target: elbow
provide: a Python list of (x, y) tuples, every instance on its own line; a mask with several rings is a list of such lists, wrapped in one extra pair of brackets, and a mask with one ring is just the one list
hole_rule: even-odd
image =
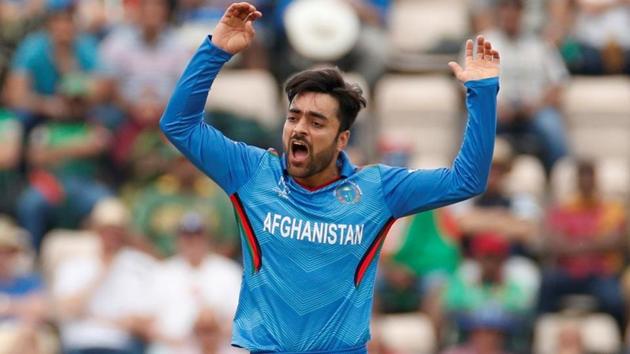
[(482, 183), (477, 183), (471, 188), (470, 195), (471, 193), (470, 197), (475, 197), (480, 195), (486, 192), (487, 188), (487, 184), (485, 181)]
[(462, 172), (456, 169), (454, 175), (455, 175), (456, 185), (458, 185), (458, 189), (461, 196), (465, 199), (473, 198), (482, 194), (486, 192), (487, 188), (488, 180), (488, 175), (483, 176), (467, 173), (457, 173)]
[(486, 192), (487, 186), (487, 179), (467, 179), (462, 185), (462, 194), (464, 194), (466, 199), (476, 197)]
[(170, 128), (167, 116), (167, 115), (166, 111), (162, 116), (159, 121), (159, 125), (160, 129), (167, 137), (169, 136), (171, 131)]

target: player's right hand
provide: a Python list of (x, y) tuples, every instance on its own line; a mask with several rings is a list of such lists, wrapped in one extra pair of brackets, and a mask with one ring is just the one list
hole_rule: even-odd
[(254, 21), (262, 17), (262, 13), (256, 10), (254, 6), (246, 2), (234, 3), (230, 5), (217, 25), (212, 36), (212, 43), (216, 46), (231, 54), (235, 54), (248, 47), (253, 40), (255, 33), (253, 26)]

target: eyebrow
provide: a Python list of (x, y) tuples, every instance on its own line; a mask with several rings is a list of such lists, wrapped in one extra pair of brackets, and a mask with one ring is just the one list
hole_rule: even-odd
[[(323, 114), (319, 112), (315, 111), (307, 111), (306, 114), (307, 115), (316, 117), (321, 119), (328, 120), (329, 120), (329, 118)], [(297, 108), (291, 108), (290, 107), (289, 112), (299, 114), (303, 111)]]

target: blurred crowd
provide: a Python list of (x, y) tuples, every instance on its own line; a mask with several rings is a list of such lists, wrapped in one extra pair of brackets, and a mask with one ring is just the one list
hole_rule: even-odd
[[(576, 76), (623, 77), (630, 75), (630, 0), (254, 0), (264, 16), (256, 26), (256, 43), (232, 60), (224, 70), (252, 75), (263, 72), (273, 80), (275, 92), (292, 72), (323, 64), (334, 64), (360, 81), (372, 105), (385, 106), (376, 98), (385, 76), (446, 75), (444, 58), (458, 59), (464, 39), (482, 32), (503, 56), (498, 110), (498, 137), (487, 192), (472, 200), (399, 220), (384, 245), (375, 293), (372, 353), (436, 353), (459, 354), (623, 352), (630, 313), (630, 273), (628, 269), (627, 201), (622, 195), (603, 194), (600, 161), (576, 154), (570, 141), (562, 100), (568, 83)], [(231, 319), (237, 306), (241, 277), (239, 229), (227, 196), (174, 149), (159, 132), (158, 121), (179, 76), (193, 52), (214, 27), (230, 0), (1, 0), (0, 15), (0, 354), (199, 354), (240, 352), (229, 346)], [(390, 122), (370, 108), (358, 121), (349, 151), (358, 164), (380, 161), (413, 168), (421, 167), (408, 145), (380, 137)], [(456, 5), (436, 21), (448, 23), (457, 6), (465, 8), (465, 31), (449, 34), (417, 50), (401, 50), (395, 45), (427, 34), (413, 31), (420, 23), (400, 23), (400, 8), (428, 3)], [(282, 113), (270, 123), (224, 107), (208, 110), (206, 120), (233, 138), (264, 147), (279, 147)], [(509, 186), (515, 161), (524, 156), (541, 171), (542, 194)], [(574, 171), (566, 198), (555, 198), (554, 171), (569, 160)], [(232, 93), (238, 102), (247, 88), (238, 84)], [(464, 117), (463, 90), (458, 97), (458, 117)], [(428, 57), (440, 58), (444, 68), (435, 69)], [(420, 116), (412, 124), (419, 130), (425, 129)], [(398, 40), (392, 33), (410, 26)], [(464, 125), (460, 118), (450, 132)]]

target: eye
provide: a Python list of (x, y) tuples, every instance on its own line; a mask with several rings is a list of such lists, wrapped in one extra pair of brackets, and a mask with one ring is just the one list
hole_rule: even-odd
[(319, 122), (315, 121), (313, 121), (312, 124), (315, 128), (319, 128), (323, 127), (323, 124)]
[(297, 118), (293, 116), (289, 116), (285, 119), (289, 122), (294, 122), (298, 119)]

